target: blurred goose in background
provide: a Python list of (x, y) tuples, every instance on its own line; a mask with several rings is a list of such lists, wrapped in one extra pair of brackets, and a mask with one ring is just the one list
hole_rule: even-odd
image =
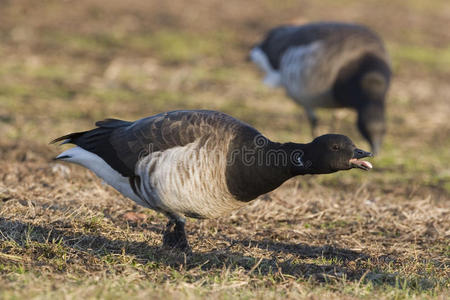
[(299, 104), (303, 106), (310, 122), (313, 136), (316, 136), (317, 118), (313, 109), (320, 107), (336, 108), (340, 107), (353, 108), (358, 112), (357, 125), (364, 138), (370, 143), (373, 153), (378, 153), (386, 130), (385, 119), (385, 98), (389, 87), (391, 74), (388, 56), (382, 41), (375, 33), (366, 27), (360, 25), (340, 23), (312, 23), (301, 26), (283, 26), (272, 29), (263, 41), (253, 48), (250, 53), (250, 59), (266, 73), (264, 83), (272, 87), (283, 86), (290, 97)]
[(372, 154), (356, 148), (348, 137), (334, 134), (324, 135), (306, 144), (272, 142), (251, 126), (223, 113), (212, 111), (175, 111), (163, 113), (132, 122), (113, 119), (109, 119), (96, 123), (97, 128), (87, 131), (72, 133), (55, 139), (52, 143), (60, 141), (77, 145), (59, 155), (54, 159), (79, 164), (89, 169), (122, 194), (143, 206), (164, 213), (169, 219), (163, 238), (163, 243), (166, 247), (185, 249), (189, 247), (185, 232), (185, 217), (202, 218), (216, 218), (243, 206), (260, 195), (272, 191), (288, 179), (298, 175), (309, 174), (324, 174), (354, 168), (368, 170), (373, 167), (368, 161), (359, 160)]

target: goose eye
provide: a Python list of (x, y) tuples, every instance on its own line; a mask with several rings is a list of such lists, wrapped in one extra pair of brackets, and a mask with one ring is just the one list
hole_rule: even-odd
[(339, 145), (335, 144), (332, 146), (332, 150), (334, 151), (338, 151), (339, 149)]

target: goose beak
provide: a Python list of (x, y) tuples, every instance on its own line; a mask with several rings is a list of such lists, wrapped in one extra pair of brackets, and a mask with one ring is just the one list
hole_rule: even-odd
[(369, 152), (364, 151), (360, 149), (356, 148), (353, 153), (353, 157), (349, 161), (352, 168), (359, 168), (367, 171), (373, 168), (372, 164), (370, 162), (366, 161), (360, 160), (362, 158), (369, 157), (373, 157), (373, 154)]

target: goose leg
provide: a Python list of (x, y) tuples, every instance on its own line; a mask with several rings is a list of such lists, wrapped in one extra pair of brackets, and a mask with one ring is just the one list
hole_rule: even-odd
[(317, 137), (317, 129), (318, 121), (317, 117), (315, 113), (312, 109), (308, 108), (305, 108), (306, 113), (311, 127), (311, 133), (313, 138)]
[(183, 219), (174, 217), (175, 216), (169, 216), (169, 220), (166, 226), (166, 228), (163, 234), (163, 246), (167, 248), (183, 250), (188, 250), (190, 247), (186, 236), (185, 229), (185, 222)]

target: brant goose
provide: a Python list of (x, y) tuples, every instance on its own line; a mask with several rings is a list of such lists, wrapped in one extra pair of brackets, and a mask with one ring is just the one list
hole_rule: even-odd
[(331, 134), (321, 136), (306, 144), (272, 142), (251, 126), (221, 112), (202, 110), (165, 112), (132, 122), (113, 119), (108, 119), (96, 123), (97, 128), (86, 131), (72, 133), (55, 139), (52, 143), (59, 142), (77, 145), (59, 155), (54, 159), (79, 164), (89, 169), (121, 193), (141, 205), (163, 213), (170, 218), (163, 236), (163, 246), (182, 249), (189, 248), (184, 229), (185, 217), (202, 218), (214, 218), (241, 207), (262, 194), (272, 191), (288, 179), (298, 175), (309, 174), (324, 174), (354, 168), (369, 170), (373, 166), (368, 162), (359, 159), (370, 156), (371, 153), (357, 149), (349, 138), (343, 135)]
[(340, 23), (313, 23), (301, 26), (283, 26), (272, 29), (263, 41), (254, 47), (250, 53), (250, 59), (267, 74), (263, 82), (272, 87), (283, 86), (290, 97), (299, 104), (303, 106), (310, 122), (313, 136), (316, 136), (317, 118), (313, 110), (318, 107), (343, 107), (356, 109), (358, 116), (357, 125), (364, 138), (370, 143), (373, 154), (379, 151), (385, 131), (385, 98), (390, 82), (391, 73), (388, 56), (381, 39), (372, 31), (366, 27), (360, 25)]

